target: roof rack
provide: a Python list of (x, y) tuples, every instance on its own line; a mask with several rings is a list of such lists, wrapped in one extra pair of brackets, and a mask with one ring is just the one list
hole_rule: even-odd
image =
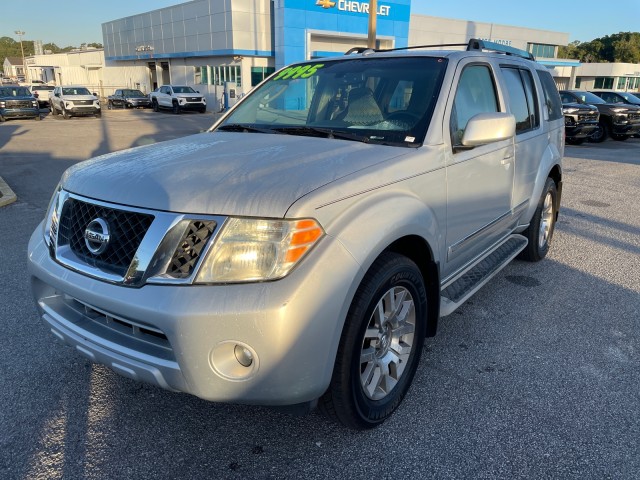
[(529, 52), (501, 44), (489, 41), (472, 38), (468, 43), (437, 44), (402, 47), (387, 49), (375, 49), (367, 47), (354, 47), (345, 52), (345, 56), (355, 53), (360, 54), (364, 53), (385, 52), (418, 49), (452, 47), (466, 47), (466, 51), (482, 51), (486, 50), (520, 57), (531, 60), (535, 60), (535, 57)]
[(535, 60), (535, 57), (530, 52), (493, 42), (471, 38), (467, 47), (467, 51), (477, 50), (481, 51), (486, 50), (497, 52), (520, 57), (531, 60)]

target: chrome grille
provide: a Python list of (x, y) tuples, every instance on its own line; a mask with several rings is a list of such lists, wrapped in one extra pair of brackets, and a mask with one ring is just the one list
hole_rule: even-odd
[(190, 223), (175, 252), (172, 258), (168, 269), (167, 274), (174, 278), (188, 278), (192, 273), (197, 263), (201, 256), (203, 250), (211, 236), (216, 226), (216, 222), (212, 221), (205, 221), (195, 220)]
[(634, 124), (635, 123), (640, 121), (640, 113), (629, 113), (628, 118), (630, 122), (631, 120)]
[(595, 121), (596, 119), (597, 114), (593, 113), (590, 113), (586, 114), (582, 114), (578, 115), (578, 121)]
[(93, 105), (94, 101), (92, 100), (73, 100), (74, 105)]
[[(153, 215), (136, 212), (131, 212), (89, 203), (70, 198), (65, 203), (60, 216), (58, 232), (58, 246), (67, 245), (80, 260), (93, 267), (122, 276), (126, 273), (143, 238), (154, 218)], [(84, 239), (84, 234), (88, 224), (100, 217), (108, 224), (110, 232), (110, 238), (108, 246), (105, 251), (99, 254), (94, 254), (88, 249)]]

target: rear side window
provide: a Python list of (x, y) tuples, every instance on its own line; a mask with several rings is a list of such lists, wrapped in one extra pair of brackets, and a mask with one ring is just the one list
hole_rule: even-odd
[(452, 145), (454, 147), (462, 145), (462, 138), (468, 122), (472, 117), (480, 113), (493, 112), (499, 112), (498, 104), (492, 72), (488, 66), (484, 65), (472, 65), (466, 67), (462, 73), (456, 92), (450, 119), (450, 130)]
[(531, 130), (539, 126), (539, 113), (536, 95), (531, 74), (528, 70), (510, 67), (501, 67), (506, 82), (507, 90), (509, 94), (509, 103), (512, 115), (514, 114), (516, 121), (516, 134), (520, 134)]
[(551, 75), (548, 71), (544, 71), (538, 70), (537, 72), (541, 83), (545, 101), (545, 105), (547, 109), (549, 117), (549, 120), (555, 120), (563, 118), (562, 105), (558, 91)]

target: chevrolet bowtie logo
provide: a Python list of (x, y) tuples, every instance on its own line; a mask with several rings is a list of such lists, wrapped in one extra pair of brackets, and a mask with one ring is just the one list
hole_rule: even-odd
[(326, 9), (334, 7), (336, 3), (334, 1), (326, 0), (317, 0), (316, 5), (316, 6), (320, 6)]

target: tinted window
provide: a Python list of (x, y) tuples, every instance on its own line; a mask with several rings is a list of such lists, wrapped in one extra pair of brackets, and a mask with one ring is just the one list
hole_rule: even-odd
[(522, 133), (532, 129), (539, 125), (539, 118), (534, 94), (531, 90), (531, 77), (530, 72), (516, 68), (502, 67), (509, 97), (509, 104), (511, 112), (515, 117), (516, 121), (516, 134)]
[(562, 118), (563, 115), (561, 102), (558, 93), (557, 88), (550, 73), (546, 71), (537, 71), (542, 87), (545, 100), (545, 104), (549, 115), (549, 120), (554, 120)]
[(472, 117), (480, 113), (493, 112), (499, 112), (498, 105), (492, 73), (488, 66), (481, 65), (473, 65), (465, 68), (460, 78), (452, 110), (450, 121), (450, 130), (452, 145), (457, 146), (462, 145), (462, 138), (468, 122)]

